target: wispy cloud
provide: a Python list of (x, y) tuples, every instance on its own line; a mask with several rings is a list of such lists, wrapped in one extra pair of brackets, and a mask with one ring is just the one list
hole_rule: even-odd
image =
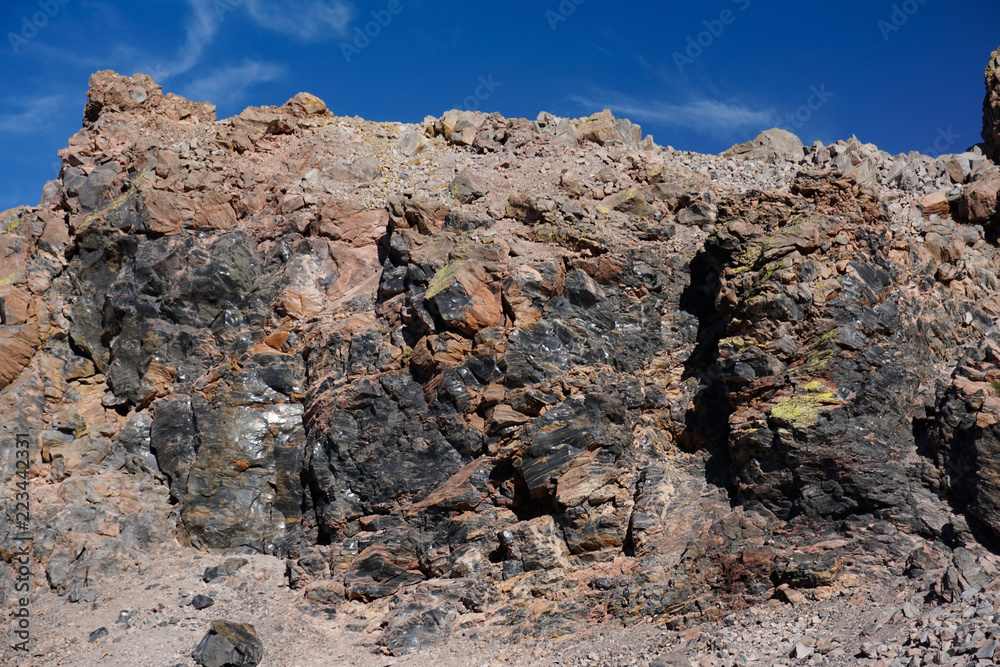
[(337, 37), (344, 34), (355, 15), (354, 6), (341, 0), (245, 0), (241, 3), (221, 0), (186, 0), (190, 12), (185, 25), (185, 42), (178, 50), (173, 62), (158, 62), (142, 68), (160, 82), (188, 72), (200, 62), (204, 53), (214, 40), (222, 23), (234, 10), (242, 5), (251, 19), (264, 29), (305, 41)]
[(747, 130), (770, 127), (775, 121), (775, 112), (771, 109), (754, 109), (744, 105), (706, 98), (689, 100), (682, 103), (677, 103), (658, 100), (641, 99), (614, 92), (603, 91), (591, 97), (573, 96), (573, 101), (589, 109), (609, 109), (618, 115), (627, 117), (634, 121), (650, 122), (693, 130), (717, 136), (743, 132)]
[(338, 0), (246, 0), (246, 7), (250, 16), (264, 28), (307, 41), (337, 37), (345, 34), (356, 13), (354, 5)]
[(185, 96), (196, 101), (208, 101), (218, 104), (228, 104), (238, 102), (249, 88), (255, 84), (278, 80), (285, 72), (284, 67), (258, 61), (244, 60), (242, 64), (218, 68), (207, 75), (195, 80), (185, 87), (184, 92)]
[(0, 133), (19, 135), (27, 135), (41, 131), (64, 121), (67, 111), (67, 96), (63, 94), (57, 94), (32, 99), (7, 101), (0, 109)]

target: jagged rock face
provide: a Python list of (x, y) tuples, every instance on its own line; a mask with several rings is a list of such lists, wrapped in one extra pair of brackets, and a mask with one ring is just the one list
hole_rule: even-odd
[(365, 604), (382, 617), (382, 645), (396, 654), (440, 641), (457, 627), (488, 621), (522, 634), (565, 635), (587, 619), (652, 617), (679, 626), (780, 595), (832, 597), (909, 561), (928, 593), (952, 597), (977, 570), (973, 533), (980, 523), (1000, 535), (995, 429), (997, 285), (990, 166), (977, 152), (938, 159), (887, 155), (854, 141), (810, 148), (775, 130), (720, 157), (677, 153), (641, 139), (639, 127), (604, 112), (576, 121), (543, 114), (535, 121), (456, 111), (413, 127), (338, 118), (317, 98), (301, 93), (282, 107), (254, 108), (217, 123), (211, 109), (163, 93), (150, 78), (95, 74), (83, 129), (62, 153), (64, 168), (38, 207), (4, 213), (0, 238), (0, 405), (11, 415), (0, 456), (14, 470), (13, 430), (32, 434), (33, 485), (50, 510), (38, 550), (51, 586), (78, 600), (90, 583), (167, 541), (203, 550), (274, 553), (288, 558), (289, 581), (311, 605)]
[(987, 153), (995, 163), (1000, 164), (1000, 48), (991, 54), (990, 60), (985, 70), (986, 94), (984, 99), (983, 118), (984, 125), (982, 135), (987, 148)]

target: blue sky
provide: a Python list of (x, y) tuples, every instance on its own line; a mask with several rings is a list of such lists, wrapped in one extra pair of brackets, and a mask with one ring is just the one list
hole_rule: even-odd
[(776, 124), (796, 132), (808, 143), (818, 139), (828, 142), (853, 135), (888, 151), (958, 152), (980, 141), (983, 71), (990, 51), (1000, 46), (1000, 1), (985, 0), (951, 3), (940, 0), (845, 0), (834, 3), (716, 0), (698, 3), (665, 1), (628, 3), (586, 0), (488, 2), (409, 0), (147, 0), (127, 3), (95, 0), (6, 0), (0, 9), (0, 209), (39, 202), (42, 184), (58, 174), (57, 150), (80, 128), (89, 73), (102, 69), (153, 74), (165, 91), (215, 103), (221, 119), (252, 105), (280, 104), (302, 89), (323, 98), (335, 113), (377, 120), (415, 122), (457, 106), (533, 118), (542, 110), (564, 116), (583, 116), (606, 107), (641, 124), (661, 145), (717, 153)]

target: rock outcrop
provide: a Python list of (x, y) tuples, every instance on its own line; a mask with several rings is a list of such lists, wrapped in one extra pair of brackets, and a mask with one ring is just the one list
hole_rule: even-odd
[[(765, 601), (853, 596), (876, 582), (903, 577), (930, 599), (955, 600), (996, 568), (985, 543), (1000, 536), (999, 433), (1000, 357), (996, 169), (978, 150), (950, 156), (891, 155), (855, 140), (806, 147), (788, 132), (771, 131), (718, 157), (676, 152), (642, 138), (640, 127), (604, 112), (576, 121), (543, 114), (533, 121), (456, 110), (412, 126), (339, 118), (311, 94), (216, 122), (213, 108), (163, 93), (149, 77), (94, 74), (83, 128), (61, 153), (64, 168), (38, 204), (0, 217), (0, 407), (8, 419), (0, 443), (4, 488), (10, 488), (18, 432), (29, 435), (32, 503), (43, 508), (32, 551), (48, 585), (73, 601), (88, 600), (101, 581), (165, 549), (271, 554), (286, 559), (289, 583), (308, 604), (379, 619), (380, 645), (392, 654), (416, 651), (480, 623), (504, 628), (513, 636), (565, 636), (591, 621), (653, 619), (678, 628)], [(10, 517), (2, 517), (0, 536), (18, 531)], [(260, 646), (239, 658), (255, 665)], [(244, 632), (221, 624), (215, 636)]]
[(991, 54), (990, 60), (985, 71), (986, 94), (984, 99), (983, 118), (984, 127), (982, 134), (987, 149), (987, 153), (995, 163), (1000, 164), (1000, 48)]

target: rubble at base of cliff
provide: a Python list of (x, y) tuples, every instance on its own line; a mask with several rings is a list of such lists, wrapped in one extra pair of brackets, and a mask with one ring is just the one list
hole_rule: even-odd
[[(716, 157), (660, 147), (638, 126), (607, 111), (574, 120), (541, 113), (534, 121), (459, 110), (412, 125), (341, 117), (312, 94), (217, 121), (214, 107), (164, 93), (149, 76), (93, 75), (82, 129), (60, 153), (63, 168), (36, 205), (0, 213), (0, 412), (8, 416), (0, 440), (4, 490), (12, 488), (17, 434), (29, 434), (36, 644), (22, 664), (142, 664), (151, 645), (175, 664), (382, 664), (745, 665), (760, 664), (966, 665), (999, 663), (1000, 415), (1000, 289), (997, 282), (1000, 185), (988, 69), (983, 144), (940, 157), (891, 155), (857, 139), (805, 146), (793, 134), (775, 128)], [(17, 567), (12, 552), (0, 548), (0, 584), (11, 591)], [(12, 517), (2, 516), (0, 536), (18, 532)]]

